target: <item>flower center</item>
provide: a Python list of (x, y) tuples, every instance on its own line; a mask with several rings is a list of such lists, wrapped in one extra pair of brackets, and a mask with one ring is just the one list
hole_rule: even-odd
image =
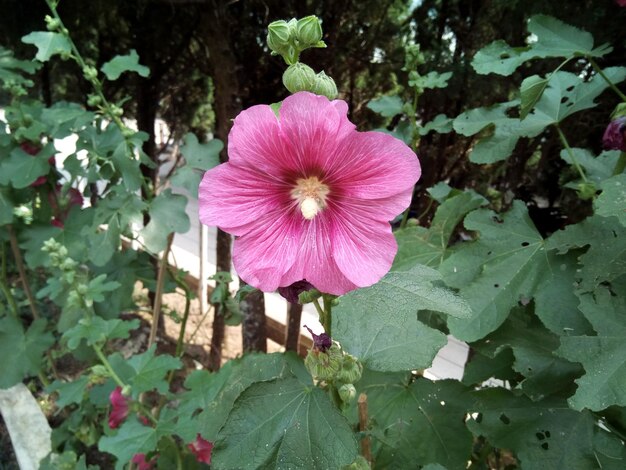
[(322, 183), (316, 176), (305, 178), (301, 178), (296, 181), (296, 186), (290, 193), (293, 200), (297, 201), (302, 214), (305, 219), (310, 220), (314, 218), (318, 213), (326, 207), (326, 198), (330, 192), (328, 186)]

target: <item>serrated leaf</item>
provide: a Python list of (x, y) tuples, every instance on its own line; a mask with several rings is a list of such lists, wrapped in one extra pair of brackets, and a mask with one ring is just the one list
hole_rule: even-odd
[(145, 425), (136, 419), (127, 419), (122, 424), (116, 433), (110, 436), (102, 436), (98, 442), (98, 449), (103, 452), (107, 452), (115, 456), (117, 459), (115, 466), (115, 470), (122, 470), (135, 454), (142, 453), (147, 453), (155, 450), (158, 440), (158, 435), (156, 429)]
[(38, 50), (35, 58), (41, 62), (46, 62), (53, 56), (57, 54), (67, 54), (71, 53), (71, 46), (67, 37), (59, 33), (43, 31), (36, 31), (22, 37), (22, 43), (31, 44), (36, 46)]
[(626, 316), (626, 298), (622, 295), (614, 295), (608, 288), (600, 287), (594, 292), (581, 295), (581, 309), (597, 333), (597, 336), (583, 336), (561, 337), (561, 346), (557, 353), (570, 360), (581, 362), (586, 372), (584, 376), (576, 381), (578, 388), (569, 401), (572, 408), (580, 410), (586, 408), (596, 411), (604, 409), (612, 405), (626, 406)]
[(432, 310), (453, 316), (464, 317), (470, 314), (467, 304), (460, 298), (444, 287), (438, 285), (441, 276), (435, 270), (416, 264), (411, 270), (390, 272), (378, 283), (371, 287), (354, 291), (342, 297), (333, 317), (333, 338), (340, 342), (344, 349), (357, 357), (370, 369), (382, 371), (395, 371), (429, 368), (438, 350), (446, 344), (446, 337), (440, 332), (426, 326), (417, 319), (417, 310)]
[(27, 87), (33, 87), (33, 81), (24, 77), (24, 75), (33, 73), (38, 69), (40, 64), (33, 61), (18, 60), (13, 56), (13, 52), (0, 46), (0, 80), (5, 84), (12, 83)]
[(213, 139), (206, 143), (200, 143), (194, 133), (187, 133), (184, 138), (184, 144), (180, 150), (185, 159), (187, 165), (193, 168), (206, 171), (220, 164), (219, 155), (224, 147), (223, 141), (217, 139)]
[(478, 241), (460, 246), (442, 265), (445, 280), (448, 285), (460, 288), (460, 294), (470, 304), (472, 315), (468, 318), (450, 318), (448, 323), (451, 333), (461, 340), (468, 341), (476, 341), (499, 327), (507, 317), (511, 309), (523, 298), (531, 299), (537, 286), (544, 282), (546, 274), (551, 271), (543, 239), (528, 215), (525, 205), (520, 201), (515, 201), (509, 212), (501, 216), (487, 210), (479, 209), (469, 214), (465, 220), (465, 227), (469, 230), (481, 232)]
[(423, 136), (427, 135), (429, 132), (434, 131), (441, 134), (449, 133), (452, 129), (452, 124), (453, 120), (444, 114), (439, 114), (431, 121), (425, 124), (418, 129), (419, 134)]
[(162, 192), (151, 202), (149, 210), (150, 217), (150, 221), (146, 227), (140, 231), (140, 235), (144, 238), (144, 242), (147, 248), (153, 253), (157, 253), (165, 249), (167, 237), (171, 232), (183, 233), (189, 230), (190, 226), (189, 218), (185, 211), (187, 200), (185, 196), (178, 194), (173, 194), (170, 188)]
[(496, 40), (478, 51), (472, 60), (471, 65), (478, 74), (485, 74), (494, 73), (505, 76), (511, 75), (521, 64), (531, 57), (524, 48), (511, 48), (504, 40)]
[(468, 458), (471, 453), (472, 437), (463, 422), (470, 403), (467, 388), (456, 381), (444, 380), (434, 382), (421, 377), (410, 383), (399, 374), (386, 374), (371, 372), (366, 369), (361, 380), (357, 384), (358, 392), (367, 394), (368, 417), (372, 425), (372, 448), (377, 468), (396, 469), (416, 468), (420, 465), (437, 462), (452, 470), (466, 468)]
[(202, 171), (186, 166), (178, 168), (172, 176), (171, 183), (174, 187), (183, 188), (188, 191), (191, 197), (198, 198), (198, 191), (202, 176)]
[(3, 183), (10, 183), (15, 189), (22, 189), (27, 187), (33, 183), (38, 177), (46, 175), (50, 172), (50, 165), (48, 159), (56, 153), (53, 144), (48, 144), (36, 155), (31, 155), (27, 153), (18, 146), (12, 150), (8, 159), (4, 159), (0, 164), (0, 171), (6, 181)]
[(600, 185), (602, 192), (598, 198), (594, 202), (594, 206), (596, 214), (606, 217), (615, 216), (623, 226), (626, 226), (626, 173), (614, 176), (602, 182)]
[(520, 119), (524, 119), (533, 108), (541, 97), (547, 85), (549, 80), (536, 75), (532, 75), (524, 79), (521, 85), (520, 92), (520, 99), (521, 103), (520, 110)]
[(90, 244), (91, 248), (89, 252), (90, 261), (96, 266), (101, 266), (105, 265), (119, 248), (120, 244), (120, 237), (121, 233), (117, 217), (115, 217), (110, 219), (108, 226), (91, 235), (90, 240)]
[(136, 50), (132, 49), (128, 55), (118, 55), (109, 61), (102, 65), (101, 70), (104, 73), (108, 80), (117, 80), (123, 72), (134, 72), (143, 77), (148, 77), (150, 72), (149, 68), (139, 64), (139, 57)]
[(132, 356), (127, 362), (134, 370), (135, 374), (130, 380), (133, 397), (136, 397), (139, 393), (150, 391), (155, 389), (161, 393), (166, 393), (168, 388), (168, 384), (165, 379), (166, 373), (171, 370), (179, 369), (182, 365), (179, 359), (165, 354), (154, 356), (156, 347), (154, 344), (145, 352), (141, 354)]
[(619, 152), (615, 151), (605, 151), (596, 157), (589, 150), (580, 148), (571, 148), (572, 156), (566, 149), (561, 150), (560, 157), (570, 165), (574, 165), (575, 160), (585, 171), (586, 177), (590, 180), (596, 183), (600, 183), (606, 179), (610, 178), (612, 174), (619, 157)]
[[(598, 468), (595, 452), (595, 435), (607, 433), (598, 427), (590, 412), (579, 412), (569, 409), (562, 400), (552, 399), (534, 403), (524, 396), (516, 396), (504, 389), (492, 388), (473, 393), (477, 400), (471, 411), (472, 418), (468, 420), (467, 425), (474, 435), (483, 435), (491, 445), (513, 451), (519, 460), (521, 468), (552, 470), (587, 470), (591, 468)], [(623, 456), (618, 455), (617, 459), (622, 460)]]
[(561, 394), (566, 395), (571, 393), (573, 379), (579, 377), (583, 371), (579, 365), (565, 360), (554, 353), (559, 345), (559, 338), (542, 326), (537, 319), (525, 312), (523, 308), (516, 308), (501, 327), (478, 342), (472, 344), (473, 348), (490, 357), (495, 357), (509, 347), (514, 355), (513, 369), (524, 377), (519, 386), (529, 398), (535, 401), (543, 400), (547, 395)]
[(410, 268), (415, 262), (437, 268), (443, 261), (450, 238), (455, 228), (466, 214), (486, 203), (486, 199), (472, 191), (467, 191), (448, 198), (439, 206), (428, 230), (421, 227), (409, 227), (395, 232), (398, 245), (398, 252), (394, 261), (392, 270), (401, 270)]
[(353, 432), (345, 418), (331, 402), (327, 394), (317, 387), (303, 385), (297, 378), (292, 377), (273, 381), (253, 384), (240, 395), (219, 434), (213, 450), (212, 469), (230, 469), (236, 461), (238, 467), (244, 469), (282, 469), (297, 468), (320, 469), (339, 468), (352, 462), (358, 454), (357, 443)]
[(70, 382), (65, 382), (58, 380), (56, 380), (46, 388), (47, 393), (58, 392), (58, 397), (55, 402), (57, 407), (62, 408), (71, 404), (80, 404), (83, 400), (89, 380), (89, 376), (82, 376), (75, 380)]
[(445, 88), (449, 79), (451, 78), (452, 72), (439, 73), (435, 71), (430, 71), (428, 74), (419, 76), (415, 79), (409, 80), (408, 85), (412, 87), (417, 87), (422, 89), (426, 89)]
[(46, 321), (42, 319), (35, 320), (26, 331), (18, 320), (13, 317), (8, 316), (0, 319), (0, 357), (11, 360), (3, 361), (0, 376), (0, 389), (6, 389), (21, 381), (28, 376), (36, 375), (40, 372), (44, 353), (54, 342), (54, 338), (50, 332), (46, 332)]
[(97, 316), (90, 316), (82, 319), (73, 327), (64, 333), (63, 337), (67, 342), (68, 347), (73, 350), (77, 348), (84, 339), (89, 346), (98, 345), (110, 339), (118, 338), (127, 339), (131, 330), (139, 328), (139, 320), (126, 321), (119, 319), (106, 320)]
[(384, 96), (370, 101), (367, 105), (367, 107), (376, 113), (384, 117), (392, 117), (398, 114), (402, 113), (404, 103), (400, 97), (396, 95), (390, 96)]

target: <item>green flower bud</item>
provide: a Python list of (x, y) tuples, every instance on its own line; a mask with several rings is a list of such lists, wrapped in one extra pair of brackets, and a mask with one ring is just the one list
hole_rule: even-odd
[(596, 185), (592, 182), (584, 182), (579, 184), (577, 189), (579, 197), (583, 200), (588, 200), (594, 198), (596, 194), (597, 190)]
[(338, 91), (335, 83), (333, 79), (325, 74), (323, 71), (316, 75), (313, 86), (312, 91), (319, 95), (325, 96), (331, 100), (335, 99), (337, 97)]
[(344, 403), (348, 404), (354, 400), (356, 396), (356, 390), (353, 384), (343, 384), (338, 390), (339, 395), (341, 399)]
[(268, 32), (266, 41), (269, 48), (277, 54), (282, 54), (287, 51), (290, 41), (290, 33), (291, 29), (286, 21), (282, 20), (271, 22), (268, 28)]
[(87, 104), (92, 107), (94, 107), (98, 106), (101, 102), (101, 98), (99, 95), (95, 94), (90, 94), (88, 97)]
[(342, 363), (342, 352), (337, 344), (333, 344), (326, 352), (311, 350), (305, 359), (305, 365), (313, 377), (317, 380), (332, 380), (339, 371)]
[(349, 465), (342, 467), (342, 470), (370, 470), (371, 468), (370, 464), (368, 462), (363, 456), (359, 455), (353, 463)]
[(346, 354), (345, 354), (339, 371), (336, 376), (336, 381), (344, 383), (354, 383), (361, 379), (362, 371), (363, 367), (356, 357)]
[(60, 21), (58, 19), (54, 18), (49, 15), (46, 15), (45, 18), (46, 26), (49, 31), (56, 31), (61, 25)]
[(322, 39), (322, 30), (320, 21), (316, 16), (312, 15), (298, 20), (296, 26), (296, 38), (303, 46), (314, 46)]
[(131, 392), (131, 388), (129, 385), (125, 385), (122, 389), (121, 394), (126, 397), (130, 396)]
[(82, 71), (85, 78), (87, 80), (91, 82), (95, 81), (97, 78), (97, 70), (92, 66), (85, 66)]
[(294, 64), (289, 66), (284, 73), (282, 78), (284, 86), (286, 87), (289, 92), (294, 93), (301, 91), (312, 91), (316, 77), (315, 73), (311, 67), (301, 63), (297, 62)]
[(90, 377), (90, 381), (95, 382), (96, 382), (103, 378), (108, 378), (110, 374), (109, 373), (105, 366), (101, 365), (102, 364), (98, 364), (91, 367), (91, 373), (92, 377)]

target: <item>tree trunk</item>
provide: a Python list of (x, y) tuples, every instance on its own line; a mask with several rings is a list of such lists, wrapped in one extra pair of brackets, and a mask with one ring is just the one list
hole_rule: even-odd
[(262, 352), (267, 352), (266, 321), (264, 296), (263, 292), (257, 290), (247, 295), (244, 300), (240, 303), (240, 309), (243, 317), (242, 324), (242, 345), (244, 353), (253, 351)]

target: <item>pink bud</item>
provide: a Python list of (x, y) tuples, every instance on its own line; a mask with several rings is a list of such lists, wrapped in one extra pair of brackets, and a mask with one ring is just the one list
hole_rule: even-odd
[(202, 462), (210, 465), (211, 461), (211, 455), (214, 444), (213, 443), (202, 438), (202, 436), (198, 433), (195, 441), (187, 445), (192, 453), (196, 456), (198, 462)]

